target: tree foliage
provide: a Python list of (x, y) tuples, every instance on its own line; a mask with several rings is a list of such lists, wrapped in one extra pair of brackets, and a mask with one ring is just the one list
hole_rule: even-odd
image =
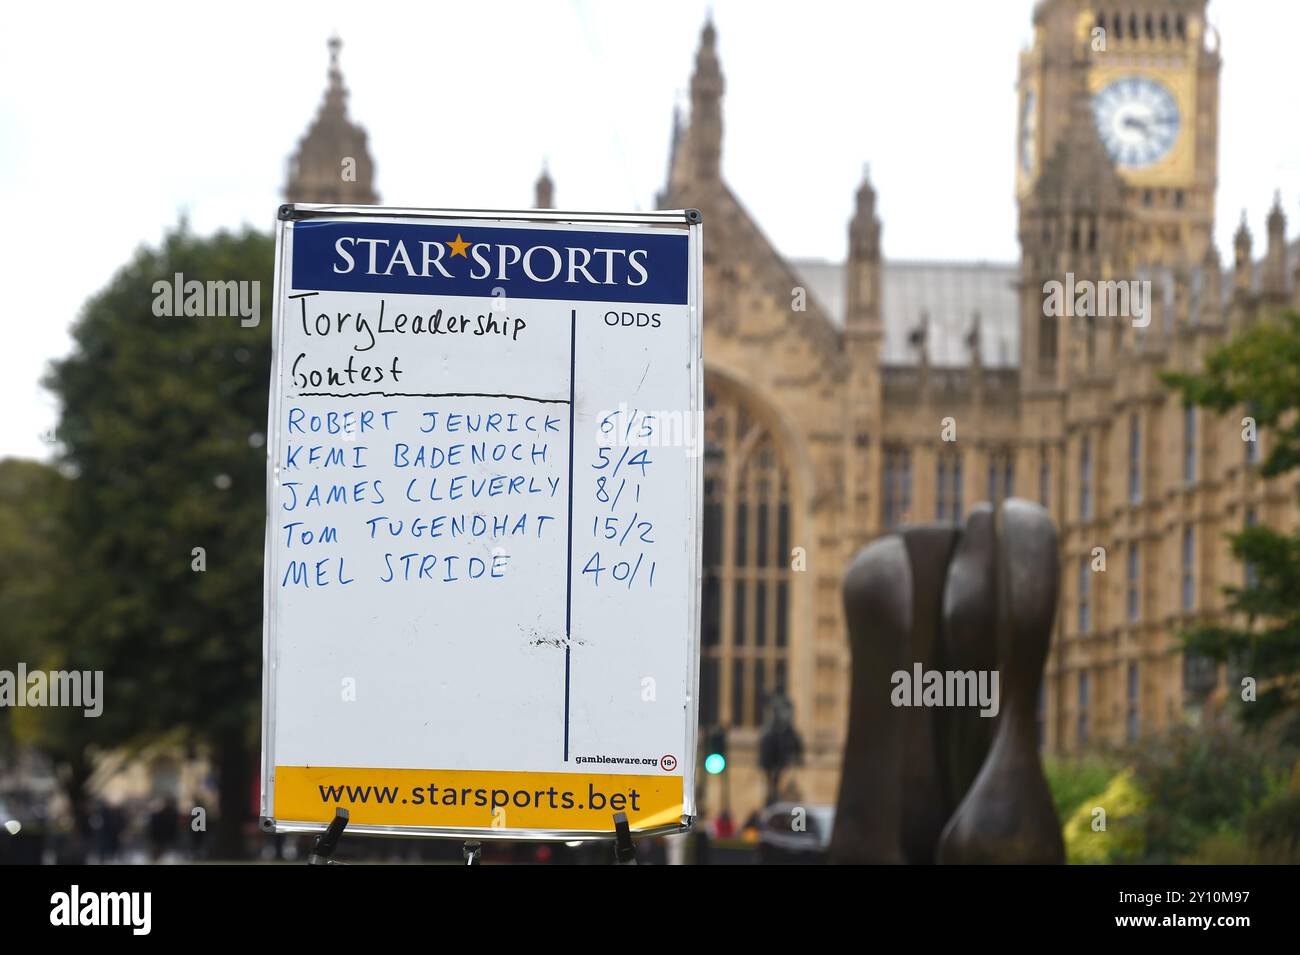
[(1254, 735), (1247, 737), (1227, 726), (1206, 725), (1195, 729), (1178, 729), (1164, 739), (1151, 742), (1137, 754), (1135, 781), (1148, 798), (1143, 821), (1145, 862), (1166, 864), (1192, 853), (1205, 839), (1218, 832), (1238, 832), (1249, 814), (1284, 785), (1284, 773), (1279, 769), (1275, 741)]
[[(19, 459), (0, 460), (0, 667), (14, 672), (21, 661), (31, 669), (46, 668), (57, 662), (63, 613), (53, 584), (67, 572), (61, 522), (68, 482), (49, 464)], [(0, 752), (12, 751), (16, 744), (38, 744), (41, 728), (32, 717), (40, 711), (0, 708)]]
[[(105, 670), (105, 732), (118, 744), (175, 731), (214, 748), (221, 769), (223, 801), (242, 814), (249, 806), (259, 696), (265, 499), (265, 432), (270, 352), (273, 240), (253, 230), (198, 239), (181, 223), (157, 249), (143, 249), (88, 303), (73, 329), (73, 352), (54, 365), (45, 382), (63, 405), (56, 436), (62, 465), (73, 477), (64, 512), (64, 526), (76, 569), (63, 581), (76, 612), (61, 637), (77, 667)], [(243, 328), (238, 316), (162, 317), (154, 315), (155, 282), (173, 282), (178, 274), (186, 280), (260, 282), (260, 325)], [(194, 548), (204, 548), (206, 571), (193, 570)]]

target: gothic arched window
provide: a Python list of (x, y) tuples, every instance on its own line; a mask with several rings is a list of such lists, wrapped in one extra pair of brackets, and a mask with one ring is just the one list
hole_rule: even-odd
[(736, 387), (710, 377), (706, 388), (702, 589), (702, 649), (700, 683), (700, 725), (755, 726), (761, 723), (768, 694), (788, 686), (792, 562), (790, 473), (778, 440)]

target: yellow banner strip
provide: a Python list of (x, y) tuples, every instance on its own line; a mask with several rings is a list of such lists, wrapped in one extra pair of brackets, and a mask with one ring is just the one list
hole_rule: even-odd
[(647, 775), (276, 766), (274, 784), (274, 815), (280, 822), (329, 822), (338, 806), (348, 809), (351, 824), (362, 825), (458, 828), (613, 831), (613, 812), (626, 812), (632, 830), (645, 830), (679, 822), (683, 807), (683, 777), (677, 774)]

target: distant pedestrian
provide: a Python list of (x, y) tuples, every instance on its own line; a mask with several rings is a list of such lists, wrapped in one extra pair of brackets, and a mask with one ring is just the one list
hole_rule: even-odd
[(715, 824), (715, 834), (718, 839), (729, 839), (733, 837), (735, 833), (734, 823), (729, 810), (724, 810), (718, 817)]
[(179, 825), (178, 809), (174, 800), (167, 798), (160, 807), (151, 814), (148, 825), (150, 846), (153, 861), (158, 861), (167, 853), (173, 850), (177, 840)]

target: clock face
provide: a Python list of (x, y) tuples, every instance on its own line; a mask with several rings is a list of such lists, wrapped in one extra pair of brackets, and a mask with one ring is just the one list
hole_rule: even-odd
[(1034, 166), (1036, 137), (1036, 96), (1033, 89), (1027, 89), (1025, 93), (1022, 107), (1020, 127), (1019, 159), (1022, 171), (1027, 174), (1031, 172)]
[(1176, 141), (1180, 128), (1180, 115), (1176, 101), (1164, 85), (1148, 77), (1135, 75), (1116, 79), (1101, 89), (1093, 98), (1093, 111), (1099, 134), (1112, 159), (1119, 165), (1131, 168), (1141, 168), (1151, 165), (1167, 155)]

